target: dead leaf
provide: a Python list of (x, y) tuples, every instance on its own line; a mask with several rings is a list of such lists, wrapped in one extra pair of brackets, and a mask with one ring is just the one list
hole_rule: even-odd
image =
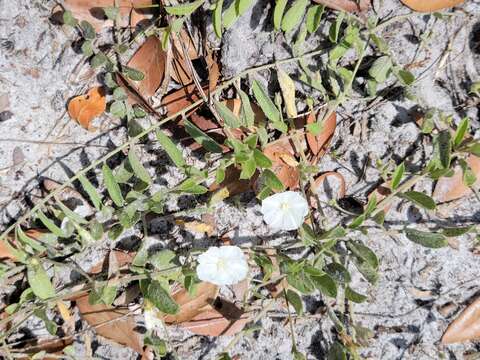
[(8, 242), (8, 239), (5, 240), (1, 240), (0, 243), (0, 260), (11, 259), (9, 260), (15, 261), (17, 260), (12, 250), (16, 249)]
[(446, 318), (452, 316), (457, 309), (458, 309), (458, 305), (452, 302), (448, 302), (446, 303), (441, 305), (437, 305), (437, 310), (442, 316)]
[[(146, 39), (146, 40), (138, 50), (134, 54), (129, 61), (127, 66), (140, 71), (145, 75), (142, 81), (136, 81), (128, 80), (129, 85), (135, 89), (144, 99), (147, 99), (155, 94), (164, 79), (165, 71), (166, 53), (162, 48), (161, 41), (156, 36), (152, 35)], [(129, 96), (129, 100), (132, 102), (140, 102), (135, 98), (135, 93), (134, 96)]]
[[(312, 187), (312, 191), (318, 196), (323, 193), (321, 186), (325, 180), (329, 177), (334, 177), (338, 180), (339, 184), (334, 188), (336, 189), (338, 188), (335, 199), (340, 199), (345, 197), (346, 189), (345, 180), (343, 176), (339, 173), (334, 171), (330, 171), (321, 175), (313, 182)], [(312, 200), (312, 205), (316, 208), (318, 205), (315, 197), (313, 195)]]
[[(195, 83), (190, 85), (186, 86), (172, 92), (163, 97), (162, 104), (166, 109), (169, 116), (175, 114), (179, 112), (200, 99), (200, 97), (196, 88)], [(187, 116), (191, 114), (196, 109), (192, 109), (187, 115)]]
[(188, 55), (191, 61), (199, 58), (199, 55), (191, 37), (186, 29), (182, 28), (179, 34), (171, 33), (172, 47), (173, 56), (172, 63), (172, 72), (171, 77), (178, 83), (184, 86), (191, 84), (193, 81), (193, 76), (184, 54), (183, 46), (185, 46)]
[(81, 317), (91, 326), (95, 328), (96, 333), (119, 344), (128, 346), (137, 352), (142, 354), (143, 346), (141, 338), (138, 333), (134, 330), (137, 326), (133, 316), (124, 316), (130, 311), (122, 309), (117, 309), (113, 307), (102, 304), (90, 305), (88, 301), (88, 294), (76, 299), (76, 304), (80, 312)]
[(107, 272), (110, 268), (109, 259), (115, 258), (117, 268), (120, 269), (132, 263), (133, 260), (136, 254), (135, 252), (127, 252), (113, 249), (104, 259), (90, 268), (89, 274), (98, 274), (105, 270)]
[[(209, 190), (212, 192), (216, 192), (212, 197), (212, 202), (216, 203), (226, 198), (240, 194), (245, 192), (251, 189), (256, 179), (255, 175), (249, 180), (244, 179), (240, 179), (240, 170), (232, 165), (227, 168), (225, 172), (225, 178), (223, 182), (219, 184), (214, 183), (210, 186)], [(215, 197), (215, 201), (213, 201), (213, 197)]]
[[(306, 136), (307, 142), (310, 150), (317, 159), (314, 163), (317, 162), (319, 157), (323, 156), (334, 134), (336, 127), (336, 114), (334, 111), (321, 125), (322, 127), (321, 132), (316, 136), (312, 134), (307, 131)], [(309, 124), (315, 123), (317, 120), (314, 112), (311, 112), (307, 118), (306, 122)]]
[(207, 305), (207, 309), (196, 316), (191, 320), (180, 324), (180, 326), (198, 335), (211, 336), (222, 336), (220, 335), (230, 336), (242, 331), (246, 324), (252, 320), (251, 315), (244, 312), (233, 304), (223, 299), (219, 299), (215, 305), (216, 306)]
[(473, 303), (463, 310), (460, 314), (447, 328), (441, 339), (442, 344), (449, 344), (468, 341), (472, 340), (476, 340), (480, 338), (480, 298), (477, 298)]
[[(115, 5), (114, 0), (64, 0), (65, 9), (71, 11), (75, 17), (80, 21), (84, 20), (89, 22), (97, 31), (99, 31), (106, 27), (110, 27), (114, 24), (111, 20), (107, 20), (103, 10), (106, 7), (111, 7)], [(117, 23), (120, 27), (135, 26), (142, 21), (150, 19), (156, 10), (155, 1), (151, 0), (117, 0), (116, 4), (118, 4), (120, 17)]]
[(282, 93), (283, 98), (285, 103), (285, 107), (288, 118), (293, 118), (297, 116), (297, 111), (295, 103), (295, 84), (288, 74), (284, 71), (278, 67), (277, 71), (278, 79)]
[[(452, 177), (443, 177), (438, 180), (433, 193), (433, 197), (436, 202), (446, 202), (458, 199), (471, 194), (472, 193), (471, 189), (464, 184), (463, 179), (463, 173), (461, 169), (457, 168)], [(472, 154), (467, 158), (467, 163), (477, 178), (477, 180), (473, 186), (474, 187), (480, 186), (480, 158)]]
[[(265, 252), (271, 261), (273, 266), (273, 270), (271, 276), (272, 280), (273, 279), (280, 277), (281, 273), (279, 265), (277, 258), (277, 253), (276, 249), (266, 249)], [(266, 287), (271, 294), (273, 298), (275, 298), (282, 294), (284, 289), (286, 289), (288, 285), (287, 280), (283, 278), (275, 283), (270, 284)]]
[(413, 10), (420, 12), (432, 12), (447, 8), (451, 8), (464, 2), (464, 0), (407, 0), (401, 0), (402, 3), (407, 6)]
[(194, 318), (202, 312), (209, 308), (209, 304), (213, 303), (218, 293), (218, 287), (212, 283), (202, 282), (197, 284), (195, 293), (192, 297), (187, 290), (180, 286), (172, 290), (172, 296), (175, 301), (180, 307), (180, 309), (178, 313), (174, 315), (168, 315), (164, 317), (165, 323), (182, 323), (190, 320)]
[(288, 138), (282, 138), (267, 145), (264, 149), (263, 153), (272, 161), (272, 165), (271, 169), (287, 189), (294, 189), (298, 188), (300, 176), (298, 168), (290, 165), (283, 159), (295, 156), (295, 151), (293, 146)]
[(181, 219), (176, 219), (175, 222), (177, 225), (184, 229), (195, 233), (206, 234), (211, 237), (214, 231), (214, 227), (212, 225), (198, 221), (185, 221)]
[(330, 8), (337, 10), (342, 10), (348, 12), (363, 12), (367, 10), (371, 5), (371, 0), (358, 0), (360, 1), (352, 0), (313, 0), (317, 3), (322, 4)]
[(83, 127), (88, 130), (91, 130), (91, 121), (105, 111), (106, 107), (106, 101), (105, 94), (102, 87), (95, 87), (90, 89), (86, 95), (77, 96), (70, 100), (68, 106), (68, 112), (71, 118), (75, 120)]

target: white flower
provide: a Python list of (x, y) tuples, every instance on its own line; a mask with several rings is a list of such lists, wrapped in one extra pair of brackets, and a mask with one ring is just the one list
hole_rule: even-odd
[(261, 210), (265, 222), (271, 227), (276, 230), (294, 230), (299, 228), (303, 223), (305, 217), (308, 213), (308, 204), (305, 198), (297, 192), (287, 191), (286, 192), (278, 193), (265, 198), (262, 202)]
[(241, 249), (236, 246), (224, 246), (220, 247), (210, 247), (206, 252), (199, 255), (198, 259), (197, 274), (200, 280), (209, 282), (219, 286), (236, 284), (246, 278), (248, 271), (248, 266), (246, 258)]

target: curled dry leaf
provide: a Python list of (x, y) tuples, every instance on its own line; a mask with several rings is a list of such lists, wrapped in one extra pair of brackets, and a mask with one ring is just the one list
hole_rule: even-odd
[(480, 339), (480, 298), (477, 298), (476, 300), (460, 313), (460, 314), (447, 328), (441, 339), (442, 344), (448, 344)]
[[(115, 2), (111, 0), (98, 0), (94, 1), (90, 0), (64, 0), (65, 9), (70, 11), (73, 13), (74, 17), (81, 21), (83, 20), (87, 21), (98, 31), (104, 28), (112, 26), (113, 22), (111, 20), (107, 20), (103, 8), (114, 6)], [(156, 9), (154, 0), (117, 0), (116, 4), (119, 8), (119, 19), (118, 24), (120, 27), (135, 26), (142, 21), (147, 20), (152, 17), (155, 9)]]
[(88, 130), (93, 130), (91, 127), (91, 121), (105, 111), (106, 107), (106, 100), (104, 91), (102, 87), (95, 87), (90, 89), (86, 95), (77, 96), (70, 100), (68, 104), (68, 112), (70, 117), (78, 122), (83, 127)]
[(432, 12), (456, 6), (464, 2), (464, 0), (406, 0), (401, 0), (402, 3), (407, 6), (413, 10), (420, 12)]
[(76, 304), (79, 310), (81, 316), (90, 326), (94, 327), (97, 334), (113, 341), (119, 344), (127, 346), (139, 353), (142, 353), (143, 345), (142, 339), (135, 330), (137, 325), (133, 317), (126, 315), (130, 311), (122, 309), (117, 309), (111, 306), (100, 304), (91, 305), (88, 300), (88, 295), (84, 295), (76, 299)]
[[(318, 160), (318, 158), (324, 155), (329, 144), (334, 134), (336, 127), (336, 113), (334, 112), (321, 124), (322, 128), (321, 132), (316, 136), (310, 133), (306, 132), (306, 137), (308, 145), (311, 151), (317, 160), (313, 162), (316, 163)], [(317, 120), (313, 111), (307, 116), (307, 124), (311, 124), (316, 122)]]
[[(369, 200), (375, 195), (376, 198), (378, 203), (384, 199), (391, 194), (391, 190), (389, 186), (385, 183), (376, 188), (376, 189), (369, 194), (368, 197)], [(388, 212), (391, 207), (392, 204), (388, 204), (384, 206), (382, 210), (386, 213)]]
[[(9, 259), (13, 261), (18, 261), (14, 253), (17, 247), (15, 241), (15, 236), (10, 234), (5, 239), (0, 241), (0, 260)], [(42, 235), (46, 233), (46, 231), (42, 229), (28, 229), (24, 231), (27, 236), (35, 240), (41, 239)]]
[(291, 160), (295, 158), (295, 151), (291, 141), (287, 138), (282, 138), (267, 145), (264, 149), (263, 153), (272, 161), (272, 165), (271, 169), (287, 189), (296, 189), (299, 185), (300, 175), (298, 167), (294, 166)]
[[(338, 199), (345, 197), (346, 189), (345, 180), (343, 176), (339, 173), (334, 171), (330, 171), (318, 176), (315, 180), (312, 185), (312, 192), (318, 196), (323, 193), (321, 186), (328, 177), (333, 177), (337, 179), (338, 185), (334, 187), (337, 191), (335, 198)], [(316, 199), (313, 195), (312, 197), (312, 205), (316, 208), (318, 205)]]
[(184, 287), (179, 286), (172, 291), (172, 296), (175, 301), (180, 307), (180, 309), (178, 313), (174, 315), (168, 315), (164, 317), (165, 323), (182, 323), (191, 320), (204, 311), (210, 309), (210, 304), (213, 303), (218, 293), (218, 287), (213, 284), (205, 282), (200, 282), (196, 287), (195, 293), (192, 297)]
[(314, 0), (315, 2), (326, 6), (332, 9), (338, 10), (342, 10), (348, 12), (363, 12), (369, 9), (371, 5), (371, 0), (358, 0), (360, 1), (352, 0)]
[(191, 320), (180, 324), (180, 326), (198, 335), (211, 336), (221, 336), (223, 335), (230, 336), (242, 331), (246, 324), (252, 320), (251, 315), (244, 312), (233, 304), (223, 299), (217, 299), (215, 306), (207, 305), (206, 309)]
[[(128, 80), (128, 84), (132, 87), (145, 99), (153, 96), (163, 81), (165, 73), (166, 52), (162, 48), (161, 41), (155, 36), (153, 35), (148, 37), (142, 45), (134, 54), (128, 63), (128, 67), (141, 71), (144, 75), (143, 80), (139, 81)], [(140, 102), (135, 98), (135, 94), (129, 96), (130, 101), (135, 102)], [(122, 84), (126, 79), (122, 78)]]
[(178, 34), (171, 33), (172, 47), (173, 56), (172, 61), (172, 72), (171, 77), (178, 83), (184, 86), (191, 84), (193, 81), (193, 75), (190, 69), (190, 67), (185, 58), (185, 52), (183, 48), (184, 46), (191, 61), (199, 58), (199, 55), (192, 39), (188, 32), (184, 27)]
[(215, 230), (214, 227), (210, 224), (199, 221), (193, 220), (195, 221), (185, 221), (181, 219), (176, 219), (175, 222), (178, 226), (188, 231), (201, 234), (207, 234), (207, 236), (212, 236)]
[[(433, 197), (436, 202), (446, 202), (458, 199), (471, 194), (472, 190), (463, 183), (463, 171), (459, 168), (457, 168), (452, 177), (443, 177), (438, 180), (433, 193)], [(467, 158), (467, 163), (475, 175), (477, 180), (473, 186), (474, 188), (480, 186), (480, 158), (472, 154)]]

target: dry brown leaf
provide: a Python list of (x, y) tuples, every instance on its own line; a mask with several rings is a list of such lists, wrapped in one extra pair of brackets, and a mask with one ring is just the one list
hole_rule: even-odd
[(176, 219), (175, 222), (177, 225), (184, 229), (195, 233), (206, 234), (210, 237), (212, 235), (214, 231), (214, 227), (210, 224), (205, 223), (198, 221), (185, 221), (181, 219)]
[[(329, 177), (335, 177), (339, 182), (338, 190), (335, 198), (338, 199), (345, 197), (346, 190), (346, 186), (344, 177), (339, 173), (334, 171), (330, 171), (321, 175), (313, 182), (312, 187), (313, 192), (318, 195), (322, 192), (321, 186), (325, 180)], [(316, 199), (313, 195), (311, 201), (314, 207), (318, 206)]]
[(178, 313), (174, 315), (166, 315), (164, 319), (166, 323), (182, 323), (191, 320), (202, 312), (209, 308), (209, 304), (213, 303), (218, 293), (218, 287), (212, 283), (202, 282), (197, 285), (195, 294), (192, 297), (185, 288), (179, 286), (172, 291), (172, 296), (175, 301), (180, 307), (180, 309)]
[[(112, 21), (106, 19), (104, 12), (102, 8), (115, 6), (115, 0), (64, 0), (65, 9), (71, 11), (75, 17), (80, 21), (85, 20), (92, 24), (92, 25), (98, 32), (102, 29), (113, 25)], [(119, 8), (120, 18), (118, 24), (120, 27), (135, 26), (140, 22), (151, 18), (156, 8), (148, 6), (155, 5), (155, 1), (151, 0), (117, 0), (116, 4), (117, 4)]]
[(476, 300), (460, 313), (460, 314), (447, 328), (441, 339), (442, 344), (448, 344), (480, 339), (480, 298), (477, 298)]
[(102, 87), (95, 87), (90, 89), (86, 95), (77, 96), (70, 100), (68, 104), (68, 112), (71, 118), (75, 120), (83, 127), (88, 130), (91, 130), (91, 121), (105, 111), (106, 107), (106, 100), (104, 91)]
[[(140, 81), (135, 81), (129, 80), (128, 83), (132, 87), (145, 99), (153, 96), (161, 84), (164, 78), (165, 72), (166, 53), (162, 48), (161, 41), (155, 36), (153, 35), (148, 37), (141, 47), (136, 51), (127, 64), (130, 67), (140, 71), (144, 74), (144, 79)], [(133, 95), (128, 98), (133, 102), (139, 102), (134, 93)]]
[(193, 81), (193, 75), (190, 69), (189, 65), (186, 60), (184, 54), (183, 45), (186, 49), (190, 60), (196, 60), (199, 56), (197, 50), (188, 32), (183, 27), (179, 34), (171, 33), (172, 45), (172, 50), (173, 54), (172, 65), (172, 72), (171, 76), (173, 80), (180, 84), (184, 86), (191, 84)]
[[(278, 278), (281, 274), (279, 264), (277, 258), (277, 253), (276, 249), (266, 249), (265, 252), (271, 261), (273, 266), (273, 270), (271, 276), (272, 279)], [(266, 287), (274, 298), (275, 298), (282, 294), (284, 289), (286, 289), (288, 285), (287, 281), (284, 277), (281, 280), (275, 283), (270, 284)]]
[[(348, 12), (362, 12), (367, 11), (371, 4), (371, 0), (358, 0), (360, 1), (352, 0), (313, 0), (317, 3), (322, 4), (330, 8), (337, 10), (342, 10)], [(424, 0), (422, 1), (428, 1)]]
[[(94, 327), (97, 334), (113, 341), (119, 344), (128, 346), (137, 352), (142, 354), (143, 346), (142, 340), (138, 333), (134, 330), (136, 326), (136, 322), (132, 316), (124, 316), (130, 311), (116, 308), (102, 304), (90, 305), (88, 301), (88, 294), (81, 297), (76, 299), (76, 304), (80, 312), (81, 316), (90, 326)], [(106, 325), (100, 325), (104, 323)]]
[[(458, 199), (471, 194), (472, 193), (471, 189), (464, 184), (463, 179), (463, 173), (461, 169), (457, 169), (452, 177), (443, 177), (438, 180), (433, 193), (433, 197), (436, 202), (446, 202)], [(474, 188), (480, 186), (480, 158), (472, 154), (467, 158), (467, 163), (477, 177), (477, 181), (473, 186)]]
[(295, 151), (288, 138), (282, 138), (267, 145), (264, 149), (264, 154), (272, 161), (272, 165), (271, 169), (287, 189), (294, 189), (298, 188), (300, 176), (298, 168), (290, 165), (283, 160), (286, 156), (295, 157)]
[(453, 7), (460, 4), (464, 2), (464, 0), (401, 0), (402, 3), (407, 6), (413, 10), (420, 12), (432, 12), (447, 8)]
[(215, 305), (216, 306), (207, 305), (206, 309), (191, 320), (180, 324), (180, 326), (198, 335), (211, 336), (219, 336), (223, 335), (230, 336), (242, 331), (246, 324), (251, 321), (252, 317), (244, 312), (233, 304), (223, 299), (219, 299)]
[(14, 247), (7, 241), (9, 240), (1, 240), (0, 243), (0, 260), (9, 259), (13, 261), (15, 261), (17, 260), (13, 253), (12, 248)]
[[(322, 128), (321, 132), (316, 136), (312, 134), (307, 132), (306, 135), (307, 142), (310, 149), (314, 156), (318, 158), (324, 154), (334, 134), (336, 127), (336, 113), (334, 112), (321, 124)], [(311, 124), (317, 121), (315, 114), (312, 111), (307, 118), (307, 124)]]
[[(239, 179), (241, 170), (232, 165), (227, 168), (225, 172), (225, 178), (223, 182), (219, 184), (214, 183), (210, 186), (209, 191), (214, 192), (215, 191), (222, 196), (218, 196), (219, 201), (226, 198), (245, 192), (251, 189), (256, 179), (255, 175), (249, 180), (243, 179)], [(221, 194), (218, 192), (222, 192)]]
[(92, 267), (89, 272), (91, 274), (98, 274), (105, 270), (109, 270), (109, 259), (114, 256), (116, 261), (116, 266), (120, 269), (125, 266), (131, 264), (136, 254), (135, 252), (127, 252), (113, 249), (103, 260), (93, 266)]

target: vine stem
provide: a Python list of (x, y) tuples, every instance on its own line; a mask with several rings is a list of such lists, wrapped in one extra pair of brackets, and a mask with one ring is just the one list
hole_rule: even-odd
[[(75, 175), (71, 177), (56, 189), (47, 195), (41, 200), (30, 210), (11, 225), (4, 230), (0, 236), (0, 241), (5, 239), (10, 232), (14, 230), (16, 226), (27, 220), (33, 213), (41, 209), (49, 200), (53, 198), (70, 185), (88, 172), (109, 159), (118, 153), (132, 145), (144, 136), (159, 128), (166, 123), (177, 118), (183, 114), (187, 113), (204, 103), (203, 98), (194, 102), (180, 111), (161, 120), (130, 139), (124, 143), (80, 171)], [(251, 68), (243, 71), (231, 79), (227, 80), (214, 90), (211, 94), (218, 94), (225, 89), (232, 85), (235, 81), (253, 73), (272, 68), (278, 65), (299, 61), (304, 58), (308, 58), (313, 57), (327, 53), (329, 49), (322, 48), (299, 56), (281, 60), (271, 63)]]

